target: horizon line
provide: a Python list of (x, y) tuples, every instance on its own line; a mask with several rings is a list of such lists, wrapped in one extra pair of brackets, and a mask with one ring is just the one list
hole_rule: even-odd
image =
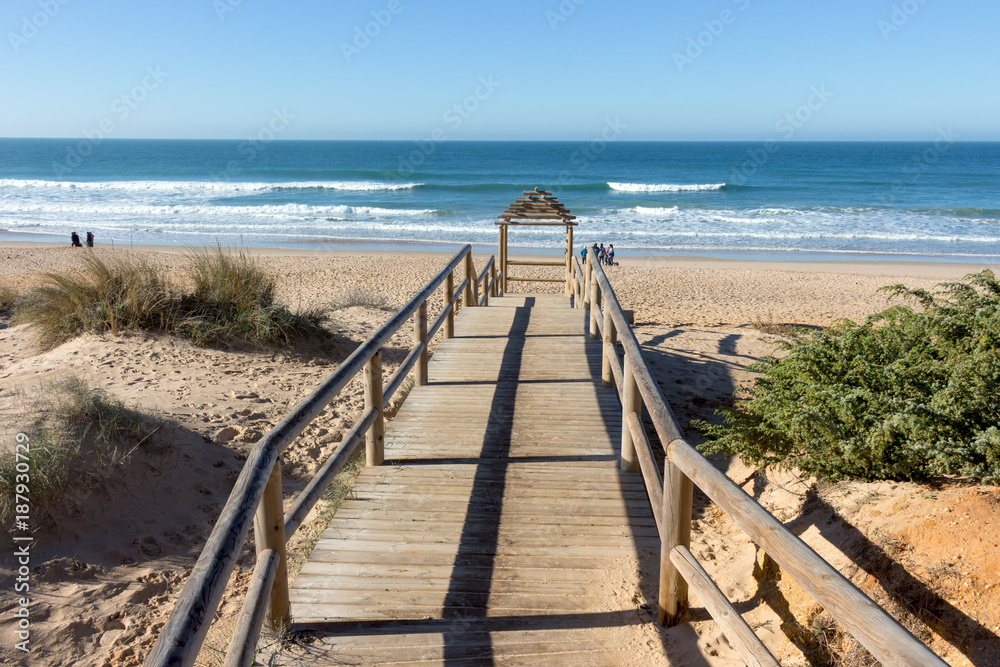
[[(593, 137), (585, 139), (444, 139), (434, 143), (588, 143), (594, 141)], [(784, 144), (853, 143), (935, 143), (930, 139), (823, 139), (801, 140), (789, 139), (780, 141)], [(758, 143), (770, 141), (766, 139), (643, 139), (627, 140), (623, 139), (608, 143), (628, 144), (649, 143)], [(249, 140), (244, 138), (128, 137), (104, 137), (98, 143), (108, 142), (147, 141), (171, 141), (236, 142)], [(429, 140), (424, 137), (413, 139), (281, 139), (276, 137), (266, 143), (327, 142), (357, 142), (410, 143)], [(3, 136), (0, 140), (47, 141), (85, 141), (88, 137), (9, 137)], [(1000, 143), (1000, 139), (955, 139), (951, 143)]]

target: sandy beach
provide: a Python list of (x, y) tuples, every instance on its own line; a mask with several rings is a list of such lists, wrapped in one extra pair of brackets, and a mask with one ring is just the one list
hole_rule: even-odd
[[(292, 308), (324, 308), (340, 341), (334, 355), (246, 352), (201, 348), (180, 340), (134, 333), (117, 337), (86, 335), (41, 353), (27, 328), (0, 321), (0, 427), (6, 449), (20, 428), (22, 397), (56, 379), (77, 376), (164, 421), (164, 444), (134, 453), (127, 469), (85, 489), (76, 489), (40, 518), (33, 555), (37, 632), (31, 665), (140, 665), (150, 648), (253, 443), (441, 268), (450, 253), (251, 249), (279, 279), (278, 300)], [(715, 408), (729, 402), (735, 389), (752, 381), (744, 367), (774, 349), (773, 324), (824, 327), (842, 318), (859, 320), (888, 306), (880, 287), (897, 283), (926, 288), (996, 265), (895, 262), (766, 262), (667, 257), (623, 257), (607, 273), (623, 307), (635, 311), (636, 332), (683, 427), (693, 418), (712, 419)], [(830, 561), (848, 571), (860, 587), (894, 596), (879, 572), (852, 565), (867, 545), (874, 545), (901, 564), (910, 577), (946, 604), (951, 626), (928, 629), (930, 645), (953, 665), (982, 665), (999, 656), (1000, 591), (997, 587), (1000, 493), (993, 487), (949, 487), (936, 490), (933, 501), (921, 484), (847, 484), (810, 490), (812, 482), (785, 475), (757, 483), (737, 461), (718, 464)], [(818, 612), (802, 591), (769, 568), (763, 555), (715, 508), (703, 502), (691, 548), (784, 664), (806, 664), (791, 625)], [(186, 262), (182, 250), (155, 247), (78, 249), (45, 244), (9, 243), (0, 246), (0, 285), (23, 293), (39, 284), (45, 272), (75, 269), (85, 253), (136, 252), (180, 275)], [(286, 502), (302, 488), (362, 410), (361, 385), (356, 380), (288, 450), (284, 460)], [(696, 632), (700, 659), (710, 666), (736, 664), (736, 654), (703, 610), (695, 610), (691, 625), (664, 631), (665, 639), (635, 658), (638, 665), (663, 658), (687, 633)], [(217, 665), (246, 588), (254, 554), (248, 546), (202, 653), (202, 665)], [(306, 545), (322, 528), (316, 511), (290, 545), (292, 569), (306, 556)], [(400, 363), (411, 342), (408, 328), (397, 335), (385, 360), (387, 375)], [(15, 661), (10, 625), (3, 626), (0, 656)], [(0, 591), (0, 612), (7, 613), (16, 602), (11, 589)], [(4, 577), (10, 576), (11, 553), (3, 552)], [(517, 284), (515, 291), (539, 291), (537, 284)], [(945, 545), (964, 544), (961, 560)], [(772, 603), (776, 595), (786, 602), (784, 613)], [(889, 552), (886, 538), (904, 546)], [(474, 259), (479, 268), (488, 256), (477, 254)]]

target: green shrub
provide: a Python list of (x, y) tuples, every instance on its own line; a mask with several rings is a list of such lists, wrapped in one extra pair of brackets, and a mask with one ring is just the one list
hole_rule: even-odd
[(46, 273), (46, 283), (20, 298), (15, 311), (15, 322), (25, 322), (37, 331), (42, 348), (51, 348), (85, 332), (118, 334), (129, 329), (169, 333), (184, 336), (201, 345), (247, 345), (253, 347), (271, 347), (306, 338), (326, 339), (329, 335), (321, 325), (326, 316), (319, 310), (297, 313), (274, 303), (275, 281), (255, 258), (243, 252), (228, 254), (221, 248), (190, 253), (190, 276), (195, 288), (190, 294), (182, 294), (170, 287), (160, 268), (132, 254), (117, 254), (107, 261), (89, 253), (84, 259), (83, 272)]
[(786, 357), (766, 357), (749, 368), (760, 374), (749, 397), (717, 412), (725, 418), (720, 426), (697, 421), (691, 423), (706, 436), (702, 451), (737, 453), (750, 465), (794, 467), (823, 479), (921, 479), (938, 474), (960, 475), (993, 485), (1000, 482), (1000, 283), (990, 270), (966, 276), (965, 282), (942, 283), (935, 294), (898, 285), (882, 288), (892, 296), (904, 296), (920, 305), (916, 309), (900, 304), (867, 318), (863, 325), (843, 320), (829, 329), (783, 343)]

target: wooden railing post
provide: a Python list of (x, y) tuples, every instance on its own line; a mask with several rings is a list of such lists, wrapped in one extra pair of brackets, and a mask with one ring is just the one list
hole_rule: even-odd
[(472, 257), (471, 252), (465, 256), (465, 270), (467, 282), (463, 302), (463, 307), (468, 307), (475, 306), (478, 302), (478, 297), (477, 290), (478, 284)]
[(262, 497), (254, 518), (254, 527), (256, 551), (259, 556), (269, 549), (274, 550), (279, 556), (277, 571), (271, 588), (266, 619), (268, 627), (273, 631), (280, 631), (290, 623), (290, 608), (285, 543), (284, 517), (281, 466), (279, 458), (273, 466)]
[[(583, 275), (582, 273), (583, 269), (579, 261), (574, 258), (573, 285), (574, 283), (574, 307), (578, 309), (583, 309), (583, 289), (582, 285)], [(580, 269), (579, 272), (575, 269)], [(584, 264), (586, 263), (584, 259)]]
[(490, 281), (492, 285), (491, 296), (495, 297), (499, 296), (499, 286), (497, 278), (498, 273), (497, 268), (497, 263), (495, 260), (491, 265), (490, 277)]
[(617, 331), (611, 313), (611, 308), (606, 306), (604, 309), (604, 329), (602, 363), (602, 386), (607, 387), (615, 386), (615, 382), (612, 367), (612, 355), (617, 355), (616, 347), (617, 341)]
[(366, 435), (366, 461), (368, 466), (379, 466), (384, 462), (384, 410), (381, 348), (372, 355), (364, 368), (365, 410), (375, 409), (377, 415), (374, 422)]
[(630, 358), (626, 355), (623, 364), (624, 369), (621, 396), (623, 406), (621, 452), (621, 470), (632, 472), (638, 470), (639, 463), (636, 450), (636, 445), (632, 436), (631, 430), (628, 425), (628, 417), (630, 413), (636, 413), (641, 421), (642, 413), (642, 398), (632, 370)]
[(500, 281), (499, 290), (501, 295), (505, 294), (507, 290), (507, 276), (508, 272), (507, 255), (507, 225), (499, 225), (499, 259)]
[(573, 226), (567, 223), (566, 240), (567, 246), (565, 256), (565, 279), (566, 277), (565, 294), (569, 296), (573, 295), (573, 288), (572, 284), (573, 274), (572, 260), (573, 256)]
[(595, 339), (599, 338), (600, 334), (598, 323), (598, 318), (600, 314), (600, 309), (602, 301), (602, 296), (600, 286), (594, 274), (591, 283), (590, 313), (589, 316), (590, 321), (589, 326), (589, 330), (590, 338)]
[(662, 527), (658, 600), (660, 624), (672, 627), (681, 622), (688, 608), (688, 584), (671, 560), (670, 553), (677, 546), (690, 547), (690, 539), (693, 493), (693, 485), (690, 479), (674, 464), (667, 460), (665, 468), (662, 513)]
[(445, 303), (445, 307), (452, 306), (446, 319), (444, 338), (449, 339), (454, 337), (455, 307), (456, 302), (454, 292), (454, 281), (453, 274), (449, 273), (445, 279), (444, 283)]
[(589, 251), (585, 264), (582, 290), (583, 294), (583, 304), (584, 308), (589, 309), (591, 306), (591, 302), (590, 295), (593, 270), (592, 266), (593, 256), (592, 258), (593, 252)]
[(423, 344), (423, 349), (420, 354), (419, 358), (414, 367), (414, 382), (415, 386), (423, 386), (427, 384), (428, 361), (429, 356), (427, 348), (428, 343), (427, 334), (427, 304), (425, 300), (419, 307), (414, 315), (414, 327), (413, 338), (414, 346)]

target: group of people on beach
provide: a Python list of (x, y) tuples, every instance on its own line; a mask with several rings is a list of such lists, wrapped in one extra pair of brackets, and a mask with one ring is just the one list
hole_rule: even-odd
[[(77, 232), (71, 232), (71, 243), (72, 247), (84, 247)], [(94, 243), (95, 237), (92, 232), (87, 231), (86, 236), (86, 247), (94, 247)]]
[(613, 244), (608, 244), (606, 249), (604, 244), (595, 243), (590, 247), (584, 246), (581, 251), (581, 255), (584, 262), (586, 263), (588, 252), (593, 253), (594, 258), (603, 265), (610, 266), (618, 265), (614, 262), (615, 253)]

